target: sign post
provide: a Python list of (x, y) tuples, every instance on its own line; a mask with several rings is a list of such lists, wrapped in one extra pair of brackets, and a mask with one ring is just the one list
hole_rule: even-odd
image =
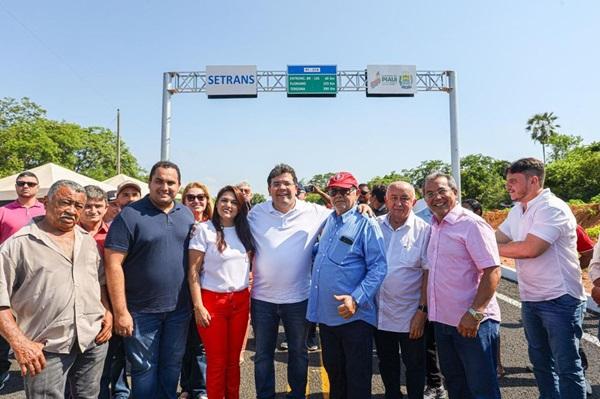
[(287, 93), (288, 97), (335, 97), (337, 93), (337, 65), (289, 65), (287, 68)]

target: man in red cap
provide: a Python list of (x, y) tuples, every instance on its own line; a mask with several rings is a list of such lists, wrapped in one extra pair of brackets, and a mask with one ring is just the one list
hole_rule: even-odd
[(365, 399), (371, 397), (372, 359), (372, 348), (373, 336), (377, 323), (377, 312), (375, 297), (387, 271), (383, 236), (377, 220), (363, 215), (357, 210), (358, 182), (349, 172), (340, 172), (330, 178), (327, 189), (335, 211), (327, 219), (319, 243), (318, 250), (313, 267), (307, 314), (307, 319), (320, 325), (323, 363), (330, 380), (330, 399)]

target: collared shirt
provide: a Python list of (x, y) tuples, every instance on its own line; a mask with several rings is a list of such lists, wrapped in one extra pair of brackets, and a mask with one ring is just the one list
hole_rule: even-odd
[(522, 203), (517, 203), (510, 211), (506, 219), (498, 228), (513, 241), (524, 241), (529, 233), (547, 242), (550, 246), (544, 253), (537, 257), (529, 259), (516, 259), (516, 268), (521, 301), (542, 301), (554, 299), (566, 294), (583, 300), (586, 298), (582, 283), (582, 275), (579, 264), (576, 240), (576, 220), (572, 212), (566, 203), (557, 197), (548, 189), (544, 189), (539, 195), (527, 203), (527, 208), (524, 212)]
[(73, 260), (66, 256), (60, 247), (35, 223), (31, 223), (20, 230), (0, 247), (0, 306), (11, 308), (20, 329), (31, 340), (45, 344), (44, 350), (53, 353), (69, 353), (76, 341), (81, 352), (95, 345), (94, 340), (100, 329), (105, 310), (100, 300), (100, 288), (104, 283), (104, 273), (95, 241), (79, 226), (75, 227)]
[(431, 224), (433, 214), (430, 209), (426, 206), (426, 207), (417, 212), (415, 212), (415, 215), (420, 218), (428, 224)]
[[(375, 296), (386, 274), (386, 263), (383, 236), (377, 220), (359, 214), (356, 206), (341, 215), (333, 213), (328, 217), (319, 242), (317, 254), (314, 262), (307, 313), (307, 318), (313, 322), (333, 326), (344, 324), (358, 320), (362, 320), (377, 327), (377, 308), (374, 302)], [(335, 300), (334, 295), (352, 295), (358, 306), (357, 312), (349, 319), (345, 320), (338, 313), (339, 301)]]
[(598, 279), (600, 278), (600, 241), (594, 246), (593, 255), (589, 265), (589, 276), (591, 281), (593, 282)]
[(128, 254), (123, 263), (123, 270), (125, 278), (125, 289), (127, 304), (130, 311), (145, 313), (160, 313), (192, 307), (187, 280), (189, 234), (194, 221), (193, 213), (186, 206), (177, 203), (166, 213), (154, 205), (147, 196), (126, 206), (111, 224), (105, 243), (105, 248)]
[(249, 281), (250, 264), (247, 252), (243, 244), (236, 233), (235, 226), (227, 227), (223, 227), (223, 235), (226, 246), (222, 253), (219, 251), (217, 245), (217, 232), (211, 220), (206, 222), (196, 224), (193, 234), (190, 241), (189, 248), (205, 253), (200, 278), (200, 284), (202, 288), (215, 292), (219, 292), (223, 293), (240, 291), (248, 287)]
[(383, 234), (386, 249), (387, 273), (377, 295), (378, 315), (378, 329), (395, 332), (409, 332), (411, 320), (420, 304), (421, 290), (423, 279), (423, 273), (428, 269), (427, 260), (427, 250), (431, 227), (411, 212), (403, 225), (394, 230), (389, 221), (389, 214), (377, 218)]
[[(428, 319), (452, 326), (458, 326), (461, 318), (471, 306), (477, 292), (484, 269), (501, 265), (494, 231), (483, 219), (472, 212), (464, 209), (459, 205), (455, 205), (440, 223), (435, 216), (432, 220), (430, 241), (428, 247), (427, 256), (429, 263), (428, 290)], [(485, 319), (500, 321), (500, 311), (495, 293), (484, 311)]]
[(29, 224), (33, 217), (45, 215), (45, 206), (37, 200), (32, 207), (25, 207), (16, 200), (0, 208), (0, 245), (25, 225)]
[(252, 297), (259, 300), (280, 304), (301, 302), (308, 298), (309, 293), (313, 248), (319, 233), (325, 221), (332, 211), (322, 206), (296, 199), (295, 207), (286, 213), (280, 212), (273, 207), (272, 200), (254, 206), (249, 214), (248, 219), (256, 247), (256, 253), (253, 268), (253, 278)]
[[(103, 257), (104, 251), (104, 245), (109, 228), (109, 225), (103, 221), (100, 227), (94, 235), (93, 237), (97, 244), (100, 255)], [(85, 231), (85, 228), (80, 224), (80, 225)]]

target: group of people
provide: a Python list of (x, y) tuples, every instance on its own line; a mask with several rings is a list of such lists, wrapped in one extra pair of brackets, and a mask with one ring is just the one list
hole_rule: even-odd
[[(372, 354), (374, 341), (387, 399), (400, 398), (401, 359), (405, 366), (408, 398), (501, 398), (498, 380), (500, 311), (495, 294), (501, 276), (500, 255), (516, 259), (526, 339), (541, 398), (585, 398), (585, 386), (579, 350), (585, 302), (576, 244), (576, 220), (566, 204), (544, 188), (544, 164), (535, 158), (517, 160), (507, 169), (506, 188), (515, 204), (504, 223), (495, 231), (478, 215), (475, 202), (458, 203), (458, 188), (452, 176), (437, 171), (428, 175), (420, 188), (401, 181), (370, 189), (346, 171), (331, 176), (322, 195), (329, 207), (301, 200), (296, 171), (286, 163), (274, 166), (266, 180), (271, 200), (251, 207), (248, 201), (251, 191), (247, 184), (224, 186), (212, 202), (206, 185), (195, 182), (184, 187), (181, 204), (175, 200), (182, 184), (179, 166), (167, 160), (156, 163), (150, 171), (148, 196), (141, 198), (138, 185), (127, 181), (114, 193), (64, 180), (55, 182), (48, 192), (45, 206), (36, 200), (37, 177), (27, 171), (16, 177), (17, 201), (0, 209), (0, 330), (0, 367), (7, 358), (10, 345), (23, 375), (27, 397), (119, 398), (176, 398), (179, 382), (186, 397), (240, 398), (240, 359), (251, 323), (256, 347), (254, 359), (256, 398), (275, 398), (274, 358), (280, 321), (284, 328), (288, 352), (287, 379), (290, 398), (304, 398), (307, 384), (308, 356), (306, 344), (309, 322), (319, 326), (323, 363), (328, 376), (331, 399), (371, 398)], [(600, 249), (597, 245), (591, 262), (594, 298), (600, 302)], [(427, 207), (413, 211), (419, 190)], [(125, 375), (125, 359), (130, 364), (131, 388)]]

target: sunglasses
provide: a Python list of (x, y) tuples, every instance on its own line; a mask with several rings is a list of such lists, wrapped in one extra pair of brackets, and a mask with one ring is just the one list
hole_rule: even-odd
[(362, 191), (361, 189), (360, 193), (363, 195), (366, 195), (370, 193), (370, 191)]
[(24, 187), (26, 184), (29, 187), (34, 187), (38, 185), (38, 183), (34, 182), (21, 181), (17, 181), (16, 184), (19, 187)]
[(348, 189), (340, 188), (332, 188), (328, 190), (328, 193), (330, 197), (334, 197), (338, 194), (342, 194), (343, 196), (347, 196), (356, 189), (352, 188), (346, 188)]
[(196, 198), (198, 201), (202, 201), (208, 198), (207, 195), (203, 194), (193, 195), (195, 194), (187, 194), (186, 197), (185, 197), (188, 202), (193, 202)]

